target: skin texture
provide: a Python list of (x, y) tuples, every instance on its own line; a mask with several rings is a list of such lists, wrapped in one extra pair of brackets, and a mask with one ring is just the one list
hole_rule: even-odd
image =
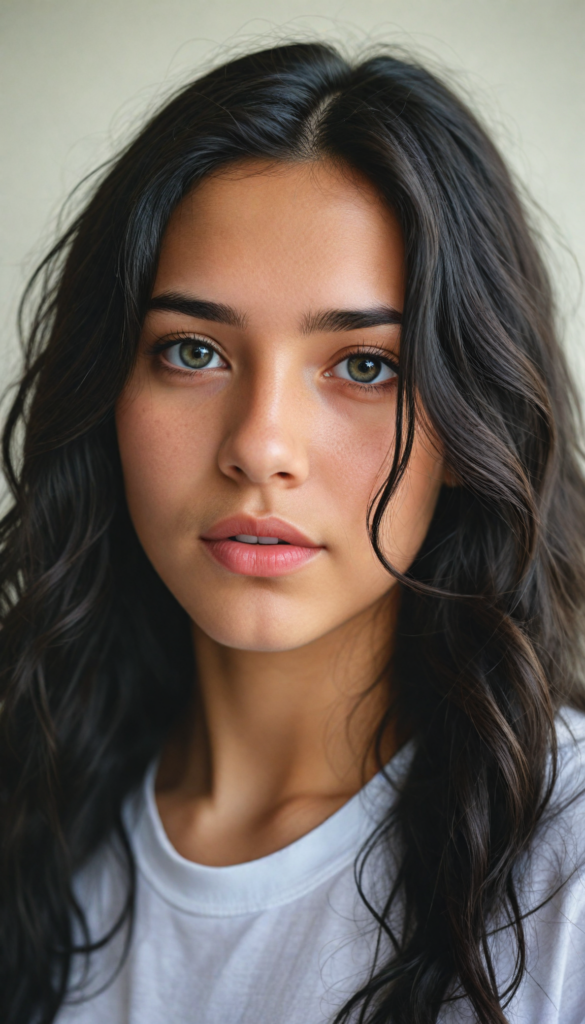
[[(170, 739), (162, 757), (157, 784), (158, 805), (168, 836), (182, 855), (209, 864), (229, 864), (267, 854), (306, 833), (344, 803), (376, 769), (367, 744), (388, 698), (388, 681), (371, 686), (389, 658), (399, 591), (372, 552), (366, 525), (367, 508), (387, 470), (393, 447), (396, 382), (391, 372), (381, 385), (363, 387), (347, 379), (347, 357), (364, 346), (398, 361), (400, 328), (392, 323), (338, 331), (317, 319), (326, 310), (402, 309), (404, 289), (403, 248), (399, 225), (368, 183), (350, 171), (323, 163), (245, 164), (207, 179), (176, 210), (165, 234), (152, 297), (178, 293), (231, 307), (238, 314), (236, 322), (221, 323), (171, 310), (152, 309), (146, 317), (136, 367), (117, 408), (117, 428), (129, 510), (142, 545), (157, 571), (192, 619), (198, 677), (191, 716)], [(277, 578), (242, 575), (219, 565), (203, 538), (221, 519), (243, 512), (260, 519), (275, 516), (301, 531), (319, 549), (305, 565)], [(420, 425), (407, 474), (387, 515), (383, 535), (386, 556), (401, 570), (407, 569), (424, 539), (444, 476), (441, 454)], [(192, 371), (172, 364), (176, 349), (152, 350), (166, 341), (192, 340), (194, 335), (219, 351), (210, 368)]]

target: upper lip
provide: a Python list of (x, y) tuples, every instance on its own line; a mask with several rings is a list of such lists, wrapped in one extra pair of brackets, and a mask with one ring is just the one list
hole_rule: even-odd
[(295, 527), (276, 517), (257, 518), (246, 514), (238, 514), (221, 520), (203, 534), (201, 539), (208, 540), (217, 540), (226, 539), (238, 535), (245, 535), (263, 537), (276, 537), (293, 545), (308, 547), (321, 547)]

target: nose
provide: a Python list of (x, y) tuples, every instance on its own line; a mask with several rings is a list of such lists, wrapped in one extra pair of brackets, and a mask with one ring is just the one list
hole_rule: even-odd
[(309, 455), (306, 441), (308, 417), (307, 403), (302, 384), (298, 379), (294, 384), (294, 374), (281, 367), (255, 372), (243, 378), (230, 398), (231, 407), (226, 430), (218, 455), (219, 466), (223, 474), (235, 480), (260, 485), (275, 484), (285, 487), (297, 487), (305, 481), (309, 472)]

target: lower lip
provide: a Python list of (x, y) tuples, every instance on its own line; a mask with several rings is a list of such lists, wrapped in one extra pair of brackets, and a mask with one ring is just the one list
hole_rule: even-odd
[(283, 544), (273, 545), (248, 544), (228, 539), (216, 540), (203, 539), (203, 543), (214, 559), (225, 568), (234, 573), (247, 576), (264, 577), (276, 577), (291, 573), (303, 567), (317, 555), (322, 548)]

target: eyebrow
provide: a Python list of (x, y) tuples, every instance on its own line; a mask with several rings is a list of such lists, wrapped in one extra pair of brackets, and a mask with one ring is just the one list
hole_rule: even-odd
[(341, 332), (387, 325), (400, 325), (403, 317), (399, 311), (389, 306), (378, 306), (370, 309), (353, 309), (327, 310), (306, 316), (302, 323), (303, 333), (307, 334), (319, 331)]
[[(301, 328), (303, 334), (328, 331), (341, 332), (387, 325), (399, 325), (403, 322), (401, 313), (393, 307), (382, 305), (367, 309), (330, 309), (307, 315), (302, 319)], [(244, 314), (228, 305), (175, 292), (167, 292), (154, 297), (149, 301), (148, 309), (175, 312), (195, 318), (224, 324), (242, 329), (246, 326), (247, 320)]]
[(148, 305), (148, 310), (161, 310), (179, 313), (195, 318), (224, 324), (241, 328), (245, 327), (246, 319), (244, 315), (228, 305), (173, 292), (168, 292), (156, 296), (151, 299)]

